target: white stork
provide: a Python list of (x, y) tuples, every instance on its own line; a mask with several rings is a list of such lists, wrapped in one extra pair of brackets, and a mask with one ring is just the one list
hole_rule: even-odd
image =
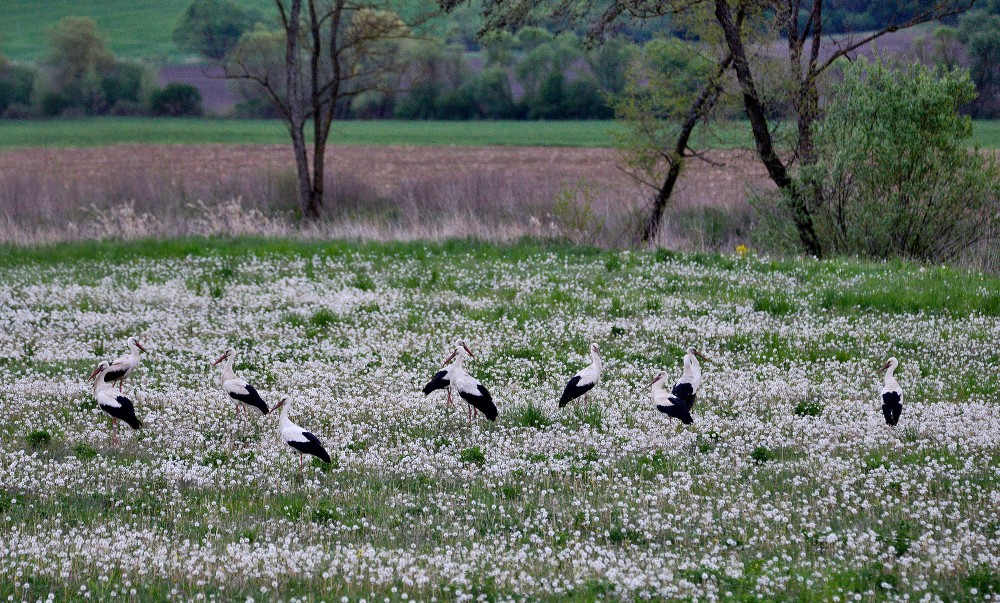
[(217, 365), (225, 360), (226, 362), (221, 369), (220, 380), (223, 389), (231, 399), (239, 403), (236, 409), (245, 414), (245, 408), (249, 406), (258, 409), (262, 415), (267, 415), (269, 411), (268, 407), (254, 387), (243, 379), (237, 376), (233, 370), (233, 366), (237, 352), (234, 348), (230, 348), (214, 362), (213, 366)]
[(135, 337), (128, 337), (127, 342), (130, 352), (118, 358), (110, 363), (109, 369), (103, 378), (111, 383), (118, 383), (118, 387), (120, 392), (122, 391), (123, 383), (126, 378), (140, 363), (140, 353), (147, 351)]
[(683, 359), (684, 369), (682, 376), (675, 384), (668, 395), (663, 389), (663, 379), (667, 376), (666, 372), (660, 372), (650, 384), (653, 388), (652, 398), (658, 410), (679, 419), (686, 424), (690, 424), (692, 420), (690, 413), (696, 399), (696, 395), (701, 383), (701, 367), (698, 359), (709, 360), (693, 347), (688, 347)]
[(903, 395), (902, 390), (894, 375), (894, 371), (898, 365), (898, 360), (894, 357), (890, 357), (881, 370), (885, 372), (884, 385), (881, 391), (882, 405), (882, 410), (887, 424), (891, 426), (897, 426), (902, 409), (902, 403)]
[(297, 425), (288, 419), (289, 404), (288, 397), (284, 396), (271, 410), (281, 409), (279, 420), (279, 432), (281, 437), (287, 444), (298, 452), (300, 457), (299, 470), (301, 478), (303, 468), (304, 454), (309, 454), (315, 456), (325, 463), (331, 463), (331, 458), (318, 438), (312, 433)]
[(89, 379), (94, 379), (93, 391), (97, 399), (100, 408), (112, 418), (112, 441), (117, 442), (117, 423), (119, 419), (125, 422), (134, 430), (142, 427), (142, 423), (136, 416), (133, 402), (122, 394), (114, 392), (113, 382), (105, 380), (113, 365), (106, 361), (101, 361)]
[(572, 377), (566, 385), (563, 393), (559, 401), (559, 408), (565, 407), (571, 401), (585, 395), (585, 403), (589, 396), (588, 392), (594, 387), (600, 378), (602, 371), (602, 362), (598, 345), (593, 342), (590, 347), (590, 351), (592, 363)]
[(464, 341), (460, 340), (456, 343), (456, 349), (442, 364), (446, 365), (454, 359), (453, 363), (445, 369), (438, 372), (423, 389), (423, 394), (428, 395), (437, 389), (448, 388), (448, 399), (451, 404), (451, 387), (455, 387), (460, 395), (469, 405), (469, 420), (471, 424), (473, 410), (483, 412), (488, 420), (495, 421), (498, 415), (498, 410), (488, 390), (476, 379), (467, 373), (462, 367), (465, 356), (475, 357)]

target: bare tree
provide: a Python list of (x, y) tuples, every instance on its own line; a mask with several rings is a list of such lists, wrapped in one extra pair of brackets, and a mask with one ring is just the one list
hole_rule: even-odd
[[(400, 52), (401, 42), (412, 35), (412, 25), (430, 15), (403, 20), (401, 7), (391, 5), (390, 0), (275, 0), (281, 28), (275, 31), (259, 30), (245, 34), (238, 45), (223, 61), (226, 78), (254, 82), (274, 104), (289, 129), (294, 149), (300, 202), (305, 220), (315, 220), (320, 217), (324, 202), (324, 164), (331, 125), (355, 97), (368, 92), (387, 91), (394, 87), (405, 65)], [(312, 125), (313, 154), (310, 161), (307, 145), (307, 128)]]

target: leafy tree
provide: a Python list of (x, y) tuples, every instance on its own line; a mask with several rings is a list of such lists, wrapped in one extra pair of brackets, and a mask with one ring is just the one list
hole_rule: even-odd
[(107, 103), (101, 84), (101, 77), (113, 68), (115, 63), (114, 57), (107, 48), (105, 38), (99, 33), (95, 21), (86, 17), (65, 17), (47, 32), (52, 51), (45, 62), (51, 67), (52, 90), (49, 94), (61, 97), (58, 102), (52, 99), (50, 108), (58, 105), (78, 107), (89, 113), (97, 113), (107, 108)]
[(144, 103), (150, 91), (153, 87), (153, 76), (149, 68), (140, 63), (132, 62), (115, 62), (101, 75), (100, 84), (105, 101), (110, 108), (125, 105), (137, 106)]
[(512, 119), (518, 117), (518, 109), (514, 101), (508, 73), (506, 68), (495, 66), (484, 69), (471, 83), (471, 92), (473, 101), (480, 116), (492, 119)]
[(435, 114), (435, 107), (437, 100), (441, 93), (440, 86), (433, 82), (415, 82), (406, 92), (396, 107), (395, 116), (400, 119), (432, 119)]
[(562, 117), (568, 119), (607, 119), (613, 116), (613, 110), (609, 105), (596, 78), (589, 75), (583, 75), (567, 83), (565, 87), (565, 96), (562, 104), (564, 113)]
[(258, 12), (246, 9), (231, 0), (194, 0), (188, 7), (172, 33), (173, 41), (183, 50), (199, 54), (213, 60), (222, 60), (225, 55), (237, 45), (241, 36), (252, 28), (262, 17)]
[(964, 45), (969, 59), (969, 71), (979, 93), (977, 101), (973, 105), (974, 115), (978, 117), (995, 117), (1000, 115), (1000, 14), (991, 14), (985, 11), (975, 11), (963, 16), (958, 26), (957, 37)]
[(917, 63), (903, 70), (894, 70), (881, 59), (871, 62), (862, 58), (846, 68), (844, 82), (834, 89), (824, 118), (815, 125), (816, 163), (802, 170), (797, 179), (801, 190), (819, 190), (823, 204), (815, 209), (817, 233), (823, 246), (833, 252), (884, 258), (900, 256), (932, 261), (950, 260), (1000, 227), (1000, 216), (996, 204), (1000, 194), (1000, 177), (995, 158), (968, 150), (966, 143), (972, 132), (970, 119), (959, 115), (958, 108), (975, 97), (975, 89), (966, 72), (941, 72)]
[(616, 98), (615, 113), (630, 127), (617, 141), (623, 152), (624, 170), (638, 182), (655, 190), (650, 212), (639, 236), (644, 243), (653, 240), (659, 231), (661, 219), (685, 163), (694, 153), (691, 149), (691, 139), (695, 129), (715, 109), (723, 90), (722, 78), (729, 65), (728, 60), (718, 65), (705, 54), (702, 46), (675, 38), (656, 38), (645, 45), (640, 56), (626, 69), (627, 86)]
[(638, 45), (619, 38), (612, 38), (592, 51), (588, 58), (591, 67), (602, 89), (611, 94), (619, 94), (627, 86), (626, 74), (629, 67), (642, 50)]
[(12, 63), (0, 52), (0, 116), (5, 115), (10, 107), (11, 111), (26, 112), (31, 103), (32, 95), (38, 76), (37, 70), (29, 67)]
[[(804, 252), (819, 257), (823, 252), (813, 222), (811, 209), (824, 201), (806, 197), (804, 191), (797, 189), (792, 160), (806, 167), (815, 163), (812, 127), (820, 117), (820, 86), (830, 67), (862, 46), (892, 32), (963, 13), (973, 6), (977, 0), (918, 0), (914, 2), (892, 1), (879, 4), (879, 27), (859, 35), (834, 38), (823, 34), (831, 13), (830, 3), (818, 0), (608, 0), (482, 0), (484, 23), (486, 30), (515, 28), (528, 23), (548, 20), (564, 22), (568, 19), (588, 26), (588, 36), (593, 40), (601, 39), (618, 24), (668, 16), (684, 19), (688, 37), (724, 42), (726, 51), (715, 57), (719, 66), (730, 62), (750, 125), (758, 157), (774, 184), (783, 192)], [(793, 113), (795, 130), (789, 152), (783, 154), (774, 135), (776, 122), (785, 117), (768, 109), (769, 91), (766, 83), (775, 79)], [(787, 48), (785, 68), (775, 70), (773, 61), (759, 61), (757, 47), (781, 42)], [(438, 0), (446, 10), (466, 0)], [(702, 101), (700, 94), (693, 102)]]
[(196, 87), (189, 84), (174, 82), (169, 84), (164, 88), (153, 93), (150, 100), (150, 111), (155, 116), (168, 116), (172, 117), (189, 116), (199, 116), (203, 114), (202, 95)]

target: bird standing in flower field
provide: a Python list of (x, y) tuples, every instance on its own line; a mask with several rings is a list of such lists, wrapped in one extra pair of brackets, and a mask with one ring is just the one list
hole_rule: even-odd
[(688, 347), (684, 359), (684, 370), (682, 376), (675, 384), (668, 395), (663, 388), (667, 372), (660, 372), (649, 385), (653, 388), (652, 394), (653, 402), (657, 409), (666, 414), (679, 419), (685, 424), (689, 424), (693, 422), (690, 412), (696, 400), (696, 394), (701, 384), (701, 367), (698, 359), (709, 360), (693, 347)]
[(143, 425), (136, 416), (133, 402), (119, 392), (115, 393), (113, 382), (107, 380), (107, 376), (113, 365), (106, 361), (101, 361), (88, 380), (94, 379), (93, 391), (97, 399), (99, 407), (112, 418), (112, 441), (117, 443), (117, 423), (119, 419), (126, 423), (133, 429), (139, 429)]
[(593, 388), (601, 377), (602, 369), (602, 362), (598, 345), (593, 342), (590, 347), (590, 351), (592, 363), (572, 377), (566, 385), (559, 401), (559, 408), (565, 407), (569, 402), (578, 398), (584, 395), (586, 403), (589, 392)]
[(221, 370), (220, 381), (222, 387), (231, 399), (239, 403), (237, 409), (244, 414), (247, 406), (255, 408), (263, 415), (267, 415), (269, 411), (268, 407), (256, 390), (245, 380), (237, 376), (233, 370), (233, 366), (237, 352), (234, 348), (230, 348), (214, 362), (213, 367), (226, 360)]
[(127, 338), (127, 344), (130, 350), (128, 354), (122, 356), (111, 362), (109, 367), (103, 378), (112, 384), (117, 383), (119, 391), (122, 392), (123, 383), (126, 378), (134, 369), (138, 367), (141, 358), (140, 353), (146, 351), (143, 345), (134, 337)]
[(304, 454), (309, 454), (315, 456), (325, 463), (331, 463), (331, 458), (320, 441), (315, 435), (294, 423), (288, 418), (289, 404), (288, 397), (284, 396), (271, 410), (281, 409), (279, 420), (279, 432), (281, 437), (287, 444), (298, 452), (300, 457), (299, 472), (301, 477), (303, 469)]
[(448, 400), (451, 404), (451, 393), (450, 388), (454, 387), (462, 398), (469, 404), (469, 422), (471, 423), (474, 410), (483, 412), (488, 420), (495, 421), (498, 415), (498, 410), (491, 395), (481, 383), (464, 370), (463, 363), (465, 356), (476, 358), (463, 340), (459, 340), (454, 351), (442, 364), (446, 365), (453, 360), (451, 365), (435, 374), (433, 378), (423, 389), (423, 393), (427, 395), (436, 390), (448, 387)]
[(884, 385), (881, 391), (882, 409), (887, 424), (891, 426), (897, 426), (902, 409), (902, 402), (903, 396), (901, 388), (894, 376), (894, 371), (898, 365), (898, 360), (894, 357), (890, 357), (881, 370), (885, 372), (884, 381)]

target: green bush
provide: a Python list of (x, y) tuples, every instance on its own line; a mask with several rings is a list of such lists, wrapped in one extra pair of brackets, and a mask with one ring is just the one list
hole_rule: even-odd
[(97, 457), (97, 450), (88, 444), (84, 443), (80, 443), (73, 447), (73, 451), (77, 458), (81, 460), (87, 460)]
[(799, 401), (794, 410), (795, 414), (799, 416), (804, 416), (815, 417), (820, 415), (823, 410), (823, 406), (819, 401), (812, 399)]
[(967, 72), (940, 72), (917, 64), (897, 71), (881, 59), (872, 62), (863, 58), (846, 67), (844, 82), (836, 87), (815, 132), (816, 164), (800, 172), (799, 184), (815, 202), (814, 220), (823, 248), (832, 252), (878, 258), (905, 257), (937, 262), (952, 259), (1000, 229), (1000, 181), (995, 158), (966, 149), (965, 141), (972, 135), (971, 120), (958, 114), (958, 108), (976, 96)]
[(11, 64), (0, 54), (0, 116), (4, 115), (10, 107), (30, 107), (32, 100), (32, 95), (38, 76), (38, 71), (30, 67)]
[(512, 92), (507, 70), (499, 67), (489, 67), (481, 72), (471, 83), (471, 94), (478, 113), (482, 117), (490, 119), (513, 119), (519, 116)]
[(30, 433), (26, 438), (29, 445), (36, 448), (47, 446), (51, 442), (52, 436), (47, 430), (37, 430)]
[(760, 446), (753, 450), (750, 456), (753, 461), (763, 464), (775, 458), (774, 453), (766, 447)]
[(257, 12), (242, 8), (238, 3), (225, 0), (194, 0), (189, 6), (172, 34), (173, 40), (183, 50), (199, 54), (211, 59), (220, 60), (235, 46), (244, 32), (249, 31), (261, 17)]
[(172, 117), (187, 116), (199, 116), (203, 114), (202, 99), (201, 95), (197, 88), (189, 84), (173, 82), (169, 84), (163, 89), (153, 93), (150, 100), (150, 111), (155, 116), (168, 116)]
[(477, 112), (475, 102), (471, 91), (466, 87), (461, 87), (444, 92), (435, 99), (434, 104), (434, 116), (437, 119), (450, 120), (463, 120), (475, 117)]
[(402, 119), (430, 119), (434, 117), (435, 109), (435, 104), (440, 93), (439, 85), (431, 83), (415, 83), (406, 92), (396, 106), (395, 117)]
[(459, 454), (459, 460), (464, 463), (470, 463), (482, 466), (485, 464), (486, 460), (485, 456), (479, 446), (475, 446), (462, 450)]

